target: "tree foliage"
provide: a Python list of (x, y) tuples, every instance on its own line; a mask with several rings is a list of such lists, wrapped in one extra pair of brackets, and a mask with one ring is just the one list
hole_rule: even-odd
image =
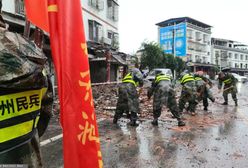
[(174, 71), (175, 69), (178, 75), (179, 74), (183, 71), (183, 70), (185, 67), (185, 63), (182, 59), (178, 57), (174, 58), (175, 57), (171, 54), (165, 54), (159, 44), (158, 44), (154, 42), (143, 42), (141, 46), (142, 51), (141, 62), (141, 68), (143, 69), (147, 67), (148, 67), (149, 70), (151, 70), (155, 68), (168, 68), (172, 70), (173, 73)]
[(148, 67), (150, 71), (151, 70), (155, 68), (157, 68), (161, 66), (161, 62), (163, 59), (163, 52), (162, 50), (158, 44), (153, 42), (146, 43), (144, 42), (141, 47), (143, 52), (142, 51), (141, 62), (141, 67), (143, 68)]

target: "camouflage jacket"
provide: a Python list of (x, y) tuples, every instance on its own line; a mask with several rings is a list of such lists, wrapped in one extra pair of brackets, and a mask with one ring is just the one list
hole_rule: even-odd
[(226, 75), (222, 78), (219, 77), (218, 80), (218, 89), (221, 89), (223, 84), (224, 84), (224, 89), (227, 88), (232, 87), (232, 86), (236, 87), (237, 79), (230, 73), (223, 73)]
[[(0, 142), (0, 163), (13, 164), (27, 164), (31, 167), (41, 167), (41, 163), (39, 147), (39, 139), (38, 135), (41, 136), (44, 132), (48, 124), (52, 111), (53, 96), (51, 83), (48, 79), (48, 76), (45, 72), (45, 68), (46, 58), (41, 49), (38, 48), (35, 44), (28, 41), (18, 34), (7, 31), (6, 29), (0, 28), (0, 99), (1, 97), (0, 110), (1, 115), (0, 123), (3, 135), (1, 135)], [(26, 128), (27, 132), (20, 132), (16, 129), (6, 134), (4, 133), (4, 129), (10, 130), (15, 126)]]

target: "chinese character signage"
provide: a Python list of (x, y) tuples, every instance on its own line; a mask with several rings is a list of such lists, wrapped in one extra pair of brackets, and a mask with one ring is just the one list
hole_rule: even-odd
[(1, 95), (0, 98), (0, 121), (1, 121), (15, 117), (26, 114), (34, 112), (40, 109), (41, 107), (41, 102), (43, 94), (46, 92), (46, 88), (45, 88), (38, 90), (34, 90), (17, 93), (5, 95)]
[[(165, 53), (169, 54), (173, 54), (173, 50), (174, 46), (173, 47), (174, 41), (175, 38), (175, 50), (176, 56), (186, 56), (186, 23), (179, 23), (179, 24), (171, 26), (163, 27), (160, 28), (160, 44), (164, 52)], [(174, 34), (174, 38), (173, 36)]]

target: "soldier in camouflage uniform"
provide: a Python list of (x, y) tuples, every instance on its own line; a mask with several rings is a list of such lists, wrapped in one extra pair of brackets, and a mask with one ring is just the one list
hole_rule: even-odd
[(18, 34), (12, 33), (5, 29), (4, 23), (2, 22), (0, 30), (0, 111), (0, 164), (26, 164), (30, 167), (38, 168), (42, 166), (39, 144), (39, 136), (42, 136), (48, 124), (52, 110), (53, 97), (51, 92), (52, 88), (49, 83), (44, 71), (44, 67), (46, 60), (46, 58), (40, 49), (36, 48), (35, 44), (29, 42)]
[(171, 86), (171, 81), (170, 76), (165, 75), (161, 73), (158, 73), (152, 83), (152, 87), (148, 90), (148, 100), (154, 93), (153, 104), (153, 115), (154, 119), (152, 122), (153, 125), (157, 126), (158, 124), (158, 118), (160, 117), (162, 108), (164, 104), (168, 107), (173, 115), (178, 121), (178, 126), (185, 126), (185, 124), (181, 119), (178, 109), (177, 103), (175, 97), (175, 92)]
[(193, 116), (195, 115), (195, 110), (197, 103), (196, 97), (197, 91), (196, 85), (195, 82), (194, 76), (187, 72), (183, 72), (183, 73), (180, 78), (180, 82), (182, 86), (182, 89), (179, 101), (179, 112), (182, 114), (184, 107), (185, 109), (185, 105), (188, 101), (189, 104), (189, 106), (188, 108)]
[(199, 103), (202, 99), (203, 101), (204, 110), (207, 111), (208, 109), (208, 99), (210, 99), (213, 103), (215, 100), (215, 98), (213, 96), (211, 91), (208, 87), (209, 85), (210, 89), (213, 85), (212, 82), (208, 78), (204, 76), (202, 71), (199, 71), (194, 74), (194, 76), (195, 80), (197, 89), (197, 99)]
[(131, 119), (130, 125), (133, 126), (138, 126), (137, 122), (136, 124), (137, 118), (138, 118), (137, 113), (139, 113), (139, 102), (138, 93), (136, 89), (137, 86), (142, 86), (143, 84), (143, 76), (138, 68), (137, 69), (138, 65), (136, 64), (135, 68), (134, 68), (123, 78), (122, 82), (119, 87), (118, 91), (119, 93), (116, 110), (113, 121), (114, 124), (116, 124), (119, 118), (120, 119), (121, 118), (124, 112), (126, 112), (128, 115), (130, 111), (130, 121)]
[(219, 81), (218, 85), (219, 93), (221, 89), (223, 84), (224, 84), (224, 89), (223, 93), (224, 101), (223, 105), (228, 105), (228, 94), (231, 94), (233, 99), (235, 103), (235, 106), (238, 106), (237, 92), (237, 88), (236, 86), (237, 80), (231, 73), (225, 72), (220, 72), (219, 75), (218, 79)]

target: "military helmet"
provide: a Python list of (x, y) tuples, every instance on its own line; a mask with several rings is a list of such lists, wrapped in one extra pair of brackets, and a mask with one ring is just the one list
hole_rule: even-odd
[(220, 70), (223, 72), (228, 72), (232, 69), (229, 67), (224, 67)]

